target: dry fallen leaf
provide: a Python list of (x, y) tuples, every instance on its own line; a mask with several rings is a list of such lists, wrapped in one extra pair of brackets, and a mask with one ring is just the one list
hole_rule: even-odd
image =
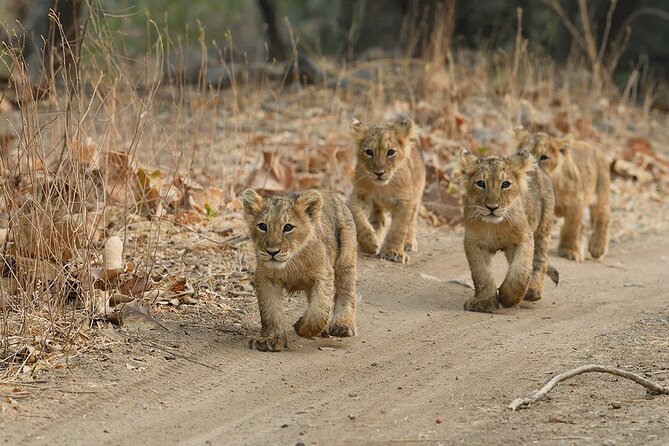
[(134, 276), (129, 279), (120, 285), (119, 288), (120, 293), (131, 296), (135, 298), (140, 298), (144, 292), (148, 290), (148, 286), (150, 282), (149, 277), (145, 275), (139, 276)]
[(98, 163), (98, 152), (91, 138), (87, 137), (88, 138), (75, 138), (68, 146), (72, 160), (81, 165), (92, 167), (96, 167)]
[[(14, 141), (16, 140), (16, 136), (12, 134), (2, 134), (0, 137), (0, 157), (5, 158), (10, 155), (11, 149), (14, 145)], [(1, 105), (4, 102), (0, 102)]]
[(630, 179), (645, 184), (650, 182), (654, 179), (651, 173), (638, 166), (634, 163), (623, 159), (614, 159), (610, 165), (610, 170), (613, 177), (618, 176), (625, 179)]
[(438, 226), (444, 224), (448, 224), (453, 226), (463, 221), (462, 212), (462, 195), (454, 188), (445, 187), (441, 182), (435, 182), (427, 186), (423, 196), (423, 207), (436, 218), (431, 222)]
[(209, 216), (216, 216), (210, 214), (219, 212), (224, 204), (224, 197), (225, 193), (222, 189), (213, 187), (208, 187), (197, 190), (190, 190), (190, 195), (191, 203), (195, 204)]
[(259, 193), (279, 193), (288, 190), (292, 185), (294, 176), (292, 167), (282, 162), (278, 152), (263, 152), (263, 162), (262, 166), (251, 173), (247, 182), (248, 187), (255, 189)]
[(174, 221), (186, 225), (193, 225), (201, 223), (205, 220), (204, 219), (203, 214), (195, 210), (181, 210), (176, 212), (174, 216)]
[(105, 192), (110, 204), (115, 204), (123, 206), (130, 203), (134, 204), (137, 190), (142, 190), (142, 186), (139, 183), (136, 175), (133, 175), (133, 171), (127, 152), (109, 151), (104, 156), (101, 168), (101, 172), (105, 182)]
[(153, 185), (151, 179), (152, 177), (145, 169), (139, 168), (136, 174), (138, 186), (135, 191), (136, 197), (135, 196), (137, 202), (142, 208), (150, 213), (156, 213), (160, 204), (160, 194), (156, 186)]
[(108, 302), (109, 306), (113, 307), (118, 305), (127, 303), (131, 302), (136, 298), (120, 293), (115, 293), (109, 298)]
[(154, 318), (149, 314), (149, 310), (146, 306), (141, 305), (139, 301), (135, 300), (127, 304), (123, 304), (118, 312), (118, 314), (120, 325), (126, 326), (130, 325), (136, 328), (150, 329), (163, 328), (163, 326)]

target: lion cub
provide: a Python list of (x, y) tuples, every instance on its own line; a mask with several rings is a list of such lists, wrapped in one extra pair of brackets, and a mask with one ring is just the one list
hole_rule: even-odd
[[(284, 291), (306, 290), (308, 305), (302, 317), (293, 326), (299, 336), (310, 338), (321, 334), (344, 337), (356, 335), (356, 304), (355, 297), (357, 252), (355, 226), (350, 212), (343, 202), (330, 193), (313, 191), (263, 198), (250, 188), (243, 192), (243, 202), (250, 235), (255, 245), (257, 262), (255, 276), (255, 284), (261, 319), (261, 334), (249, 340), (249, 347), (264, 351), (280, 351), (287, 347), (287, 339), (282, 322), (282, 303)], [(334, 313), (330, 321), (333, 299), (334, 303)]]
[[(350, 128), (357, 149), (357, 163), (355, 171), (354, 184), (350, 205), (357, 230), (357, 240), (362, 251), (369, 254), (379, 254), (382, 259), (403, 263), (407, 263), (409, 258), (406, 253), (417, 249), (415, 228), (425, 185), (426, 170), (421, 149), (416, 138), (417, 130), (412, 120), (406, 117), (390, 126), (377, 126), (369, 127), (354, 119)], [(380, 243), (379, 239), (387, 224), (386, 211), (391, 213), (391, 222), (379, 253)]]
[(608, 162), (602, 152), (595, 147), (583, 142), (575, 142), (572, 135), (563, 138), (551, 137), (545, 133), (526, 134), (518, 148), (526, 148), (539, 160), (539, 164), (551, 177), (556, 196), (555, 215), (565, 219), (561, 230), (558, 254), (562, 257), (581, 262), (584, 258), (580, 248), (580, 233), (584, 207), (589, 206), (592, 231), (589, 242), (588, 250), (594, 259), (602, 258), (607, 251), (609, 235), (610, 213), (610, 174)]
[[(462, 175), (461, 179), (466, 188), (464, 211), (465, 228), (464, 247), (475, 287), (475, 296), (465, 302), (464, 307), (468, 311), (491, 312), (500, 304), (504, 307), (516, 306), (521, 300), (535, 301), (541, 299), (548, 265), (547, 255), (554, 210), (554, 195), (550, 178), (542, 169), (533, 169), (533, 161), (529, 152), (524, 150), (510, 157), (489, 156), (480, 159), (462, 148), (459, 160)], [(497, 291), (491, 268), (492, 255), (503, 250), (509, 263), (508, 273)]]

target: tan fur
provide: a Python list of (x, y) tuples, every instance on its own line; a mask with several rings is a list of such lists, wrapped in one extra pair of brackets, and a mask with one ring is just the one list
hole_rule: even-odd
[[(256, 251), (255, 283), (261, 319), (261, 334), (249, 340), (249, 347), (264, 351), (280, 351), (287, 347), (287, 340), (282, 321), (282, 302), (284, 291), (306, 290), (308, 304), (305, 313), (293, 326), (298, 335), (309, 338), (319, 335), (356, 336), (356, 306), (355, 297), (357, 252), (355, 226), (350, 212), (344, 203), (331, 193), (313, 191), (263, 198), (250, 188), (243, 193), (245, 216)], [(334, 310), (330, 321), (330, 315), (334, 299)]]
[(526, 148), (539, 160), (539, 164), (551, 177), (556, 196), (555, 215), (565, 219), (561, 230), (558, 254), (562, 257), (577, 261), (583, 261), (583, 255), (580, 246), (580, 233), (584, 208), (589, 207), (592, 231), (589, 242), (589, 252), (594, 259), (602, 258), (607, 251), (609, 235), (610, 213), (610, 174), (608, 162), (602, 152), (595, 147), (583, 142), (575, 142), (571, 134), (563, 138), (551, 137), (544, 133), (525, 134), (520, 143), (519, 148)]
[[(550, 179), (543, 170), (534, 168), (530, 154), (526, 150), (507, 158), (492, 156), (479, 159), (463, 149), (459, 159), (462, 172), (462, 181), (466, 189), (464, 212), (465, 224), (464, 247), (475, 287), (475, 296), (465, 302), (464, 308), (469, 311), (492, 312), (500, 304), (504, 307), (516, 306), (521, 300), (535, 301), (541, 299), (548, 265), (547, 255), (554, 210), (554, 196)], [(509, 263), (509, 269), (503, 282), (497, 291), (491, 269), (491, 257), (498, 251), (503, 251)]]
[[(425, 184), (425, 167), (421, 149), (417, 140), (417, 130), (412, 120), (406, 118), (390, 126), (375, 126), (369, 127), (354, 119), (351, 125), (351, 133), (355, 142), (357, 158), (353, 191), (350, 206), (357, 229), (357, 238), (361, 251), (370, 254), (378, 254), (383, 259), (407, 264), (409, 259), (407, 252), (417, 250), (416, 235), (415, 230)], [(381, 246), (380, 239), (387, 225), (386, 212), (391, 214), (390, 226)]]

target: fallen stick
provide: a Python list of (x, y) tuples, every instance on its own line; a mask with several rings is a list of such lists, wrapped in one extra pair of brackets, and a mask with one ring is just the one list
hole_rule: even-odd
[(545, 397), (548, 392), (558, 383), (574, 376), (589, 372), (598, 372), (611, 374), (629, 379), (645, 387), (654, 394), (665, 394), (669, 395), (669, 388), (660, 385), (637, 374), (612, 367), (597, 365), (584, 365), (555, 376), (549, 381), (544, 386), (529, 397), (515, 399), (507, 406), (514, 411), (527, 407)]

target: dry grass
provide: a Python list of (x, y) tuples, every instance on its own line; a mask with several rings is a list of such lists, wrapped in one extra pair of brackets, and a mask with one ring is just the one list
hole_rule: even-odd
[[(513, 130), (518, 125), (559, 133), (568, 131), (598, 144), (611, 159), (623, 158), (646, 176), (615, 179), (613, 240), (645, 230), (666, 230), (668, 174), (662, 160), (626, 154), (628, 138), (639, 137), (653, 147), (666, 138), (667, 116), (652, 112), (648, 100), (637, 106), (632, 91), (649, 91), (642, 75), (632, 79), (622, 96), (592, 76), (591, 65), (603, 63), (602, 51), (593, 55), (590, 41), (588, 60), (577, 56), (561, 69), (517, 35), (514, 51), (485, 53), (452, 48), (433, 60), (387, 59), (346, 67), (330, 66), (327, 85), (304, 86), (289, 82), (291, 73), (278, 66), (260, 66), (232, 59), (232, 36), (221, 49), (210, 46), (202, 29), (199, 50), (181, 49), (150, 22), (150, 51), (141, 61), (128, 58), (121, 39), (107, 25), (104, 14), (96, 12), (90, 16), (85, 43), (80, 49), (63, 48), (59, 56), (76, 61), (68, 70), (61, 70), (45, 85), (46, 99), (37, 96), (19, 51), (9, 46), (2, 49), (2, 58), (13, 75), (11, 89), (2, 93), (21, 104), (16, 110), (4, 112), (6, 142), (3, 147), (1, 197), (4, 269), (0, 290), (0, 376), (30, 376), (36, 365), (63, 365), (69, 355), (79, 354), (96, 340), (96, 329), (145, 312), (144, 306), (110, 305), (113, 296), (126, 295), (131, 303), (148, 305), (152, 311), (193, 303), (183, 298), (197, 294), (204, 301), (236, 293), (249, 293), (250, 260), (238, 246), (243, 237), (237, 193), (247, 183), (276, 191), (322, 186), (348, 195), (354, 159), (346, 130), (352, 116), (370, 122), (388, 121), (399, 114), (412, 114), (423, 129), (421, 140), (426, 150), (429, 176), (424, 217), (429, 224), (456, 226), (459, 220), (459, 193), (450, 180), (453, 156), (460, 144), (477, 150), (507, 153), (515, 149)], [(103, 260), (104, 242), (115, 234), (124, 242), (123, 271), (111, 278)], [(593, 96), (593, 85), (603, 93)]]

